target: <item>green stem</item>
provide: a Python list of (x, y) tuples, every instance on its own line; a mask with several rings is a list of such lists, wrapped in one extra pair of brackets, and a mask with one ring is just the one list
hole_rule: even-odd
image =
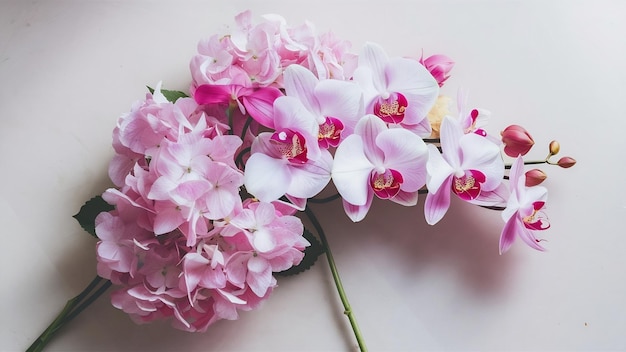
[(58, 330), (75, 317), (100, 296), (111, 286), (111, 282), (107, 279), (92, 295), (92, 291), (100, 284), (103, 279), (97, 275), (86, 288), (79, 294), (73, 298), (67, 301), (63, 309), (55, 319), (31, 345), (26, 351), (29, 352), (37, 352), (42, 351), (45, 347), (55, 335)]
[(344, 313), (348, 318), (359, 347), (361, 352), (366, 352), (367, 348), (365, 344), (361, 333), (344, 289), (329, 245), (321, 225), (310, 208), (306, 207), (304, 211), (317, 231), (325, 251), (328, 263), (339, 295), (344, 308)]

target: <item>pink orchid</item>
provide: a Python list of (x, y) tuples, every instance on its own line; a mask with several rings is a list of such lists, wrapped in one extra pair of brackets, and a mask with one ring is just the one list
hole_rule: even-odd
[(332, 179), (344, 201), (344, 208), (348, 216), (355, 222), (363, 219), (369, 210), (374, 195), (382, 199), (387, 199), (403, 205), (409, 206), (417, 204), (418, 191), (426, 182), (426, 164), (428, 152), (425, 143), (416, 135), (406, 130), (397, 128), (388, 128), (384, 122), (375, 115), (366, 115), (357, 124), (354, 134), (347, 137), (339, 146), (336, 151), (332, 172)]
[[(488, 136), (486, 131), (482, 128), (487, 125), (491, 115), (490, 111), (480, 108), (468, 108), (468, 96), (467, 92), (460, 89), (457, 95), (457, 105), (459, 116), (458, 114), (459, 121), (465, 133), (475, 133), (484, 137)], [(488, 137), (494, 142), (500, 142), (496, 138)]]
[(421, 58), (420, 62), (432, 75), (436, 80), (439, 86), (443, 86), (444, 82), (450, 77), (449, 71), (450, 72), (454, 66), (455, 62), (450, 58), (444, 55), (432, 55), (425, 59)]
[(366, 113), (374, 114), (389, 124), (397, 124), (423, 137), (428, 137), (431, 133), (431, 125), (426, 117), (438, 97), (439, 87), (437, 82), (424, 66), (417, 61), (405, 58), (394, 58), (390, 59), (381, 47), (369, 42), (364, 48), (359, 58), (358, 68), (354, 71), (354, 80), (363, 88), (366, 108)]
[(539, 243), (541, 240), (534, 235), (538, 231), (545, 230), (550, 227), (549, 223), (543, 211), (547, 197), (547, 189), (541, 186), (525, 187), (526, 179), (524, 172), (524, 163), (522, 157), (518, 156), (512, 166), (510, 173), (510, 177), (511, 195), (508, 201), (507, 206), (502, 213), (502, 217), (505, 223), (500, 239), (499, 249), (501, 254), (506, 252), (512, 245), (516, 237), (520, 238), (530, 247), (541, 251), (545, 250)]
[(262, 125), (270, 128), (274, 128), (274, 124), (272, 119), (273, 103), (278, 97), (283, 96), (282, 92), (278, 89), (274, 87), (268, 87), (252, 88), (237, 84), (215, 85), (210, 85), (207, 84), (198, 86), (194, 93), (194, 98), (198, 104), (230, 104), (230, 102), (236, 102), (243, 115), (246, 111), (249, 115)]
[(332, 155), (326, 150), (320, 149), (318, 142), (319, 127), (316, 119), (302, 104), (297, 98), (285, 96), (277, 99), (274, 105), (274, 120), (275, 132), (264, 132), (259, 134), (252, 145), (251, 155), (247, 162), (245, 171), (244, 180), (247, 191), (263, 202), (271, 202), (286, 194), (297, 198), (310, 198), (320, 192), (330, 180), (330, 171), (332, 163)]
[(433, 145), (428, 145), (429, 159), (427, 164), (428, 178), (427, 186), (428, 192), (424, 208), (426, 221), (432, 225), (438, 222), (446, 213), (450, 204), (450, 192), (454, 193), (462, 199), (468, 201), (480, 201), (483, 193), (493, 191), (501, 194), (500, 186), (504, 175), (504, 164), (500, 154), (500, 147), (488, 139), (475, 133), (465, 134), (460, 124), (456, 119), (446, 116), (443, 120), (441, 126), (441, 143), (442, 153)]
[(284, 71), (284, 83), (286, 95), (296, 97), (302, 104), (315, 118), (319, 126), (318, 141), (321, 148), (336, 147), (345, 136), (351, 134), (357, 122), (363, 115), (363, 99), (361, 89), (351, 82), (329, 79), (320, 81), (311, 71), (299, 65), (291, 65)]

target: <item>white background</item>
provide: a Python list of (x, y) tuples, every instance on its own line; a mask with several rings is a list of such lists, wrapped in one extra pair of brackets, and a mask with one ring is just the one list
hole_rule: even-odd
[[(551, 228), (546, 234), (548, 253), (535, 252), (518, 240), (508, 254), (498, 256), (498, 239), (503, 224), (499, 213), (455, 201), (445, 219), (433, 228), (423, 222), (423, 198), (415, 208), (405, 208), (378, 200), (364, 222), (352, 225), (337, 203), (315, 208), (327, 230), (345, 287), (370, 350), (626, 350), (626, 159), (624, 155), (626, 124), (626, 3), (621, 1), (308, 1), (6, 1), (0, 2), (0, 217), (2, 240), (0, 260), (0, 350), (24, 350), (58, 313), (67, 299), (79, 293), (95, 274), (95, 241), (71, 218), (85, 200), (111, 186), (105, 172), (112, 153), (110, 133), (119, 115), (145, 94), (145, 86), (163, 80), (165, 88), (186, 89), (189, 81), (188, 63), (199, 39), (210, 36), (247, 8), (255, 14), (280, 13), (293, 26), (310, 19), (320, 33), (329, 30), (352, 42), (356, 53), (367, 40), (381, 43), (392, 56), (444, 53), (458, 61), (442, 93), (454, 97), (459, 86), (469, 90), (471, 104), (491, 110), (494, 116), (488, 130), (494, 135), (511, 123), (523, 124), (533, 135), (537, 144), (529, 157), (543, 159), (550, 139), (559, 139), (563, 155), (575, 156), (579, 163), (570, 170), (547, 166)], [(165, 323), (137, 326), (124, 314), (111, 306), (106, 295), (65, 328), (49, 346), (49, 350), (185, 351), (354, 351), (354, 341), (333, 286), (326, 264), (322, 259), (312, 270), (293, 278), (279, 279), (279, 287), (260, 310), (243, 313), (238, 321), (219, 322), (202, 335), (175, 331)]]

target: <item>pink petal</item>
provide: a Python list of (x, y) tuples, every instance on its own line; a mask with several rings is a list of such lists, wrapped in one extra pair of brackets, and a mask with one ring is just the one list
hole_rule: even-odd
[(367, 199), (364, 205), (355, 205), (348, 202), (344, 199), (342, 202), (344, 210), (350, 219), (354, 222), (358, 222), (364, 219), (370, 209), (373, 198), (373, 192), (368, 192)]
[(249, 95), (242, 97), (243, 103), (249, 115), (262, 125), (270, 128), (274, 128), (273, 113), (273, 104), (278, 98), (283, 96), (282, 92), (278, 89), (274, 87), (263, 87), (255, 90)]
[(427, 189), (428, 187), (429, 192), (435, 193), (442, 189), (442, 184), (449, 179), (454, 172), (453, 168), (448, 164), (439, 151), (434, 145), (430, 144), (426, 147), (428, 148), (429, 156), (426, 166), (428, 174)]
[(506, 222), (502, 231), (499, 243), (499, 250), (500, 254), (502, 254), (509, 250), (509, 249), (515, 240), (516, 233), (518, 224), (517, 223), (519, 216), (517, 212)]
[(231, 98), (231, 90), (230, 86), (224, 85), (213, 85), (205, 84), (197, 87), (194, 93), (194, 98), (198, 104), (207, 104), (228, 103)]
[(442, 185), (437, 191), (437, 193), (428, 193), (426, 199), (424, 207), (425, 214), (425, 218), (428, 224), (433, 225), (440, 221), (448, 210), (450, 203), (450, 190), (452, 179), (452, 177), (448, 177), (442, 184)]
[(460, 140), (464, 133), (457, 120), (449, 116), (445, 116), (442, 121), (440, 128), (440, 134), (442, 153), (447, 161), (453, 169), (460, 167), (461, 162), (459, 154), (460, 152)]

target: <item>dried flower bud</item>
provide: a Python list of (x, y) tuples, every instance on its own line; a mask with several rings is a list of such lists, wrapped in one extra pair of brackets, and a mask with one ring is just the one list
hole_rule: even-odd
[(420, 63), (429, 71), (436, 80), (441, 88), (444, 83), (449, 77), (449, 73), (453, 67), (455, 63), (452, 59), (444, 55), (433, 55), (425, 59), (420, 59)]
[(559, 153), (560, 149), (560, 145), (558, 141), (554, 140), (552, 141), (551, 141), (549, 145), (549, 149), (550, 155), (555, 155)]
[(444, 116), (450, 115), (450, 110), (451, 98), (447, 96), (440, 95), (437, 99), (434, 105), (430, 111), (427, 116), (432, 128), (432, 133), (430, 138), (440, 138), (440, 128), (441, 122)]
[(535, 186), (541, 184), (547, 177), (547, 176), (542, 170), (538, 169), (533, 169), (528, 171), (525, 173), (526, 179), (525, 184), (528, 188), (529, 187)]
[(570, 157), (568, 157), (566, 156), (559, 159), (557, 163), (558, 165), (559, 166), (563, 168), (569, 168), (575, 165), (576, 164), (576, 160)]
[(516, 157), (520, 155), (525, 155), (531, 149), (534, 144), (534, 140), (530, 135), (523, 127), (516, 125), (510, 125), (501, 132), (502, 140), (505, 146), (504, 149), (505, 154), (511, 157)]

